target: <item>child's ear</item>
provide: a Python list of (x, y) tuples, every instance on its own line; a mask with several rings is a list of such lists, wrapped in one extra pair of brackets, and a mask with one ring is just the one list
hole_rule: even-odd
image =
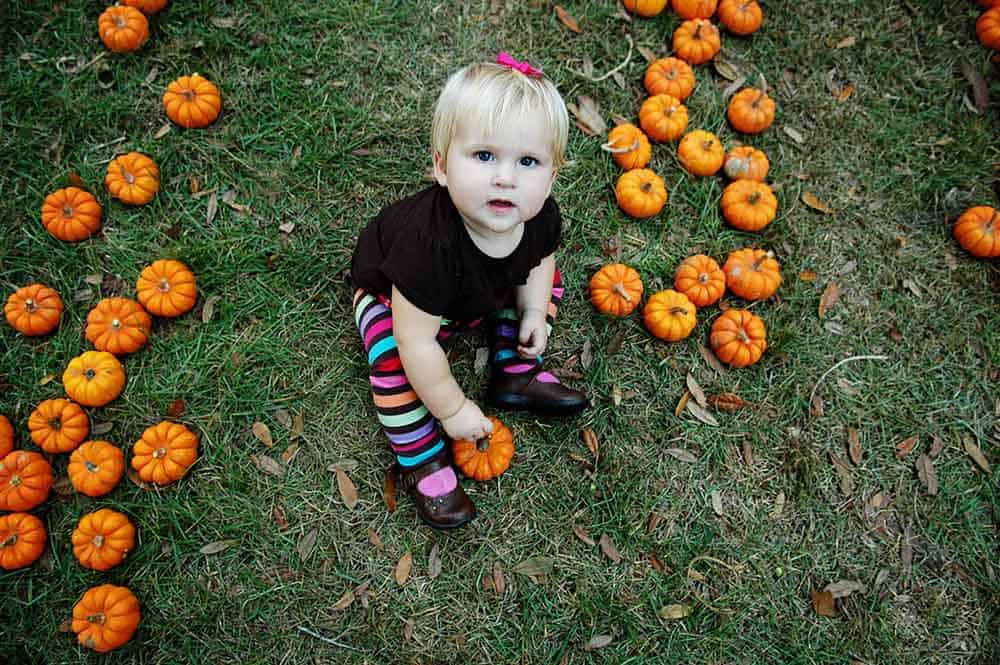
[(445, 160), (444, 159), (439, 151), (434, 151), (433, 156), (433, 170), (435, 178), (440, 185), (446, 187), (447, 185), (447, 177)]
[(546, 198), (551, 195), (552, 188), (558, 172), (557, 170), (553, 170), (551, 175), (546, 194)]

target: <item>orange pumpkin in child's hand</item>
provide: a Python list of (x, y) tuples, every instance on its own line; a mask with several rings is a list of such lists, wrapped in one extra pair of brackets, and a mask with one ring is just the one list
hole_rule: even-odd
[(160, 259), (145, 268), (141, 273), (137, 282), (137, 298), (144, 308), (155, 316), (168, 317), (175, 317), (185, 313), (191, 309), (197, 300), (197, 288), (195, 276), (184, 263), (171, 259)]
[(683, 19), (709, 19), (715, 14), (718, 2), (718, 0), (671, 0), (671, 5), (674, 12)]
[(100, 571), (107, 571), (121, 563), (127, 553), (133, 549), (135, 544), (135, 528), (125, 515), (111, 509), (103, 508), (82, 516), (71, 536), (74, 555), (83, 567)]
[(727, 288), (736, 295), (747, 300), (761, 300), (770, 297), (777, 289), (781, 282), (780, 266), (771, 252), (760, 249), (743, 248), (730, 253), (723, 267), (726, 277)]
[(623, 317), (632, 312), (641, 300), (644, 286), (639, 275), (632, 267), (619, 263), (602, 266), (592, 277), (589, 284), (591, 301), (594, 306), (599, 312), (615, 317)]
[(36, 516), (23, 512), (16, 512), (0, 517), (0, 568), (11, 570), (22, 568), (30, 565), (40, 557), (44, 550), (46, 539), (46, 531), (43, 523)]
[(722, 296), (725, 290), (725, 274), (714, 259), (702, 254), (687, 257), (680, 265), (675, 273), (674, 286), (675, 290), (685, 295), (696, 307), (705, 307), (718, 301)]
[(163, 421), (146, 429), (139, 440), (134, 444), (131, 464), (143, 481), (166, 485), (176, 481), (185, 475), (198, 456), (198, 437), (184, 425), (167, 421)]
[(143, 13), (134, 7), (126, 6), (110, 6), (99, 16), (98, 25), (100, 38), (110, 50), (118, 52), (128, 52), (137, 50), (146, 42), (149, 36), (149, 28), (148, 21)]
[(741, 368), (757, 362), (767, 347), (765, 324), (761, 319), (747, 310), (728, 309), (713, 322), (710, 335), (710, 344), (713, 351), (721, 361), (735, 368)]
[(42, 503), (47, 497), (53, 482), (52, 468), (48, 461), (40, 454), (32, 451), (14, 450), (0, 460), (0, 511), (27, 511)]
[(455, 464), (465, 475), (479, 481), (486, 481), (498, 476), (508, 469), (514, 452), (514, 445), (511, 431), (496, 417), (488, 416), (494, 428), (489, 435), (476, 441), (461, 439), (453, 441), (453, 456)]
[(69, 400), (60, 398), (45, 400), (38, 405), (29, 417), (28, 424), (32, 440), (47, 453), (55, 454), (73, 451), (87, 436), (89, 429), (89, 418), (80, 406)]
[(663, 180), (652, 169), (632, 169), (620, 175), (615, 188), (616, 200), (621, 209), (633, 218), (645, 218), (653, 216), (660, 212), (666, 203), (668, 196)]
[(763, 19), (763, 11), (756, 0), (721, 0), (717, 13), (719, 21), (726, 27), (728, 31), (736, 35), (745, 36), (756, 32), (761, 26)]
[(72, 629), (77, 635), (78, 643), (100, 653), (108, 652), (128, 642), (136, 630), (141, 618), (139, 602), (128, 588), (108, 584), (90, 588), (76, 604), (73, 609)]
[(697, 309), (687, 296), (671, 289), (667, 289), (652, 295), (643, 310), (643, 318), (645, 326), (654, 336), (667, 341), (679, 341), (689, 336), (696, 324)]
[(158, 167), (150, 157), (137, 152), (131, 152), (114, 158), (108, 165), (105, 180), (105, 185), (112, 196), (127, 204), (142, 205), (152, 200), (160, 188), (160, 175)]
[(14, 432), (13, 427), (8, 418), (4, 415), (0, 415), (0, 458), (6, 456), (14, 448)]
[(683, 102), (692, 94), (696, 82), (694, 72), (688, 63), (678, 58), (669, 57), (656, 60), (649, 65), (645, 72), (643, 82), (648, 93), (652, 96), (660, 94), (668, 94)]
[(748, 231), (758, 231), (769, 225), (776, 216), (778, 202), (771, 189), (767, 184), (755, 180), (741, 179), (731, 183), (724, 189), (721, 204), (723, 215), (727, 222), (737, 229)]
[(644, 101), (639, 111), (640, 125), (649, 137), (656, 141), (663, 142), (676, 140), (681, 137), (686, 129), (688, 121), (688, 113), (686, 107), (675, 97), (665, 94), (651, 96)]
[(47, 334), (57, 327), (64, 309), (63, 303), (57, 292), (47, 286), (35, 283), (19, 288), (8, 299), (5, 305), (5, 316), (8, 323), (22, 334), (29, 336), (39, 336)]
[(984, 258), (994, 258), (1000, 256), (1000, 212), (989, 206), (976, 206), (966, 210), (957, 220), (953, 228), (953, 235), (963, 248), (976, 256)]
[(727, 177), (732, 180), (746, 179), (764, 182), (769, 171), (769, 160), (764, 152), (751, 146), (739, 146), (731, 149), (725, 156), (723, 169)]
[(742, 89), (731, 98), (727, 108), (727, 117), (733, 128), (740, 132), (748, 134), (757, 134), (767, 129), (774, 121), (776, 104), (763, 90), (751, 87)]
[(714, 58), (721, 48), (720, 36), (717, 27), (706, 19), (692, 19), (683, 22), (675, 31), (673, 35), (673, 48), (678, 57), (693, 65), (702, 64)]
[(92, 343), (97, 350), (110, 352), (116, 355), (127, 354), (137, 351), (147, 342), (152, 326), (152, 320), (139, 303), (127, 298), (114, 297), (102, 299), (88, 314), (85, 335), (86, 339)]
[(124, 471), (124, 455), (118, 447), (106, 441), (92, 440), (81, 444), (71, 455), (67, 469), (67, 473), (73, 486), (78, 492), (91, 497), (102, 496), (112, 491), (119, 481)]
[(221, 96), (217, 87), (211, 81), (196, 73), (190, 76), (182, 76), (169, 84), (162, 99), (167, 116), (175, 123), (186, 128), (201, 128), (213, 123), (221, 111)]
[(624, 123), (615, 127), (609, 132), (608, 141), (602, 148), (610, 152), (615, 163), (627, 170), (642, 168), (648, 164), (652, 153), (650, 142), (643, 131), (631, 123)]
[(715, 174), (722, 166), (726, 154), (716, 134), (703, 130), (693, 130), (685, 135), (681, 140), (678, 146), (678, 157), (683, 167), (695, 176), (710, 176)]
[(86, 191), (77, 187), (67, 187), (53, 192), (44, 199), (41, 211), (41, 223), (52, 236), (66, 242), (77, 242), (90, 237), (100, 229), (103, 209), (93, 195)]

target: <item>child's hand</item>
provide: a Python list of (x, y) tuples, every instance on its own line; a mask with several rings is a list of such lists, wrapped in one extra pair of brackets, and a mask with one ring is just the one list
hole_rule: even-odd
[(517, 351), (522, 358), (529, 359), (535, 359), (544, 352), (547, 345), (547, 325), (545, 313), (541, 310), (536, 308), (528, 308), (522, 311), (519, 330)]
[(492, 424), (484, 415), (481, 410), (473, 401), (466, 399), (457, 413), (445, 419), (441, 420), (441, 424), (447, 434), (454, 439), (465, 439), (475, 441), (491, 433), (493, 428)]

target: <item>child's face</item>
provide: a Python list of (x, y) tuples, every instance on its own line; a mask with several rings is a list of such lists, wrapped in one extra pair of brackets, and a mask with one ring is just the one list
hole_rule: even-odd
[(550, 146), (551, 139), (540, 112), (530, 112), (523, 119), (503, 123), (495, 133), (489, 135), (474, 122), (460, 120), (444, 161), (439, 153), (434, 154), (435, 176), (440, 184), (448, 189), (450, 196), (469, 229), (484, 236), (507, 236), (538, 213), (549, 194), (555, 177)]

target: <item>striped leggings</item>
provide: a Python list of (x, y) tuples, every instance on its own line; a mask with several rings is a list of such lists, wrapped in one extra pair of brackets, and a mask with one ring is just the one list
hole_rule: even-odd
[[(429, 412), (410, 385), (402, 366), (392, 328), (391, 304), (387, 298), (357, 289), (354, 298), (355, 320), (360, 332), (370, 368), (369, 380), (379, 421), (388, 439), (390, 449), (402, 467), (416, 467), (440, 452), (445, 444), (443, 433), (436, 418)], [(495, 370), (518, 373), (536, 370), (542, 358), (536, 361), (520, 359), (516, 351), (519, 320), (513, 302), (490, 316), (488, 322), (491, 327), (491, 359)], [(484, 319), (466, 322), (443, 319), (436, 338), (440, 343), (457, 333), (478, 327)], [(546, 318), (549, 333), (564, 292), (560, 272), (556, 269)], [(545, 380), (557, 380), (546, 372)]]

